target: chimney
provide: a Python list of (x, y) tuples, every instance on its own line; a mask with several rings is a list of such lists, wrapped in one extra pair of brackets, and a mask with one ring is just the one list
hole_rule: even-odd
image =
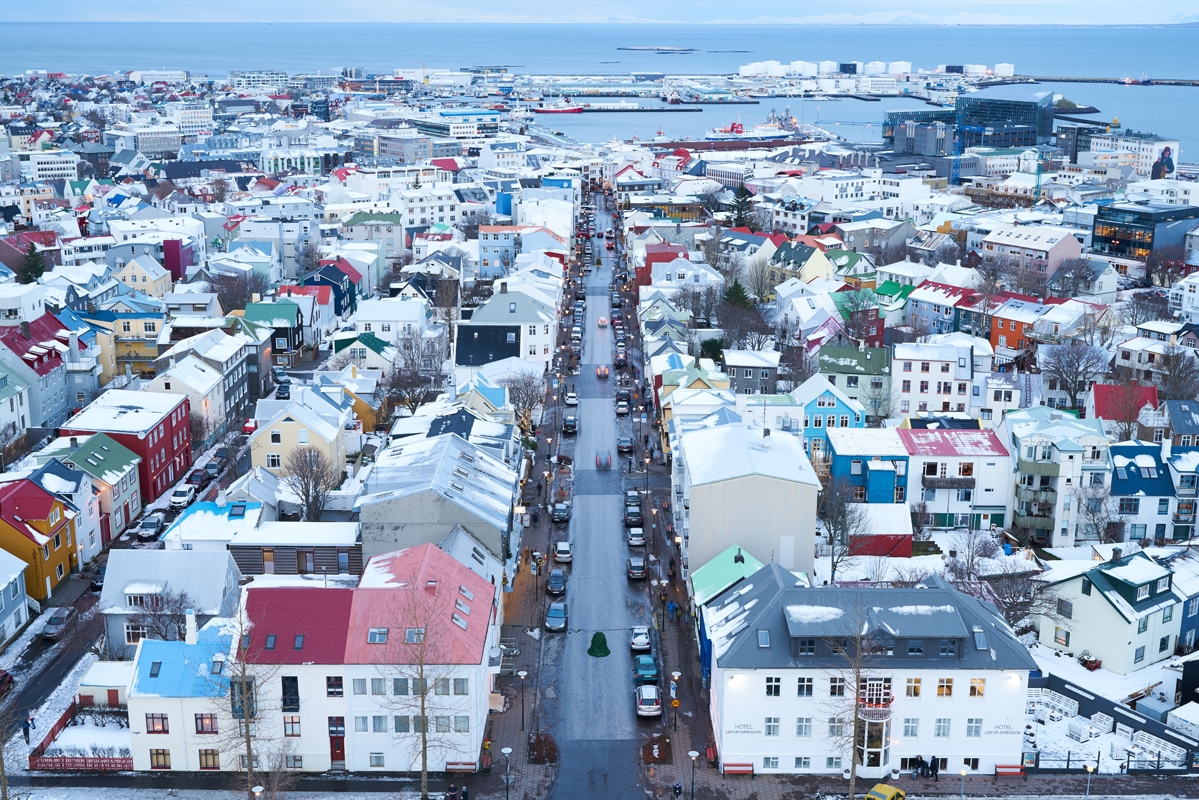
[(1122, 549), (1118, 547), (1112, 549), (1111, 562), (1115, 562), (1119, 561), (1122, 557)]
[(31, 340), (31, 335), (30, 324), (26, 321), (21, 321), (19, 326), (21, 334), (26, 340)]
[(357, 378), (357, 370), (356, 365), (351, 365), (352, 374), (352, 378)]
[(68, 342), (69, 344), (67, 356), (67, 361), (71, 363), (76, 363), (79, 361), (78, 346), (78, 334), (74, 331), (70, 331), (68, 337)]
[(745, 563), (745, 560), (743, 556), (742, 551), (740, 547), (738, 547), (737, 552), (734, 557), (734, 563)]
[(194, 609), (187, 609), (185, 613), (186, 615), (186, 629), (185, 640), (186, 644), (193, 645), (197, 644), (198, 635), (197, 630), (195, 613)]
[(769, 448), (771, 444), (770, 435), (771, 437), (770, 429), (766, 426), (763, 431), (762, 443), (764, 447)]
[(77, 437), (70, 437), (69, 444), (71, 450), (77, 450), (79, 445)]
[(507, 292), (507, 285), (506, 281), (500, 283), (500, 290), (501, 294), (506, 294)]

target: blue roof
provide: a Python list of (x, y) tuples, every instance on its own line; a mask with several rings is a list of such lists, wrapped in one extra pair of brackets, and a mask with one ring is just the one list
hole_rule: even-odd
[(439, 116), (445, 117), (460, 116), (491, 116), (498, 117), (500, 112), (488, 109), (447, 109), (438, 112)]
[(229, 680), (225, 668), (214, 674), (212, 668), (214, 656), (219, 654), (227, 659), (232, 648), (235, 625), (229, 619), (217, 618), (210, 621), (198, 632), (196, 645), (177, 641), (142, 640), (136, 661), (133, 694), (143, 696), (202, 698), (220, 698), (228, 693)]
[(255, 525), (263, 505), (261, 502), (233, 500), (227, 502), (223, 508), (215, 502), (195, 502), (181, 513), (162, 535), (164, 539), (174, 530), (185, 530), (198, 524), (206, 527), (216, 523), (214, 518), (222, 520), (219, 524), (228, 527), (229, 536), (237, 533), (248, 520), (251, 526)]
[(1140, 442), (1113, 444), (1110, 449), (1113, 460), (1112, 485), (1110, 494), (1114, 496), (1124, 496), (1141, 495), (1152, 497), (1167, 497), (1174, 496), (1175, 492), (1170, 474), (1161, 461), (1161, 445)]

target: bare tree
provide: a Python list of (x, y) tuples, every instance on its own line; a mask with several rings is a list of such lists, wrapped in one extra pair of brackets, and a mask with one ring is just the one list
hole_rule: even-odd
[(885, 376), (869, 376), (865, 378), (868, 384), (860, 390), (860, 401), (866, 409), (869, 421), (875, 426), (880, 425), (882, 420), (891, 416), (893, 405), (892, 386)]
[(1086, 345), (1055, 345), (1041, 347), (1038, 352), (1038, 360), (1042, 373), (1046, 378), (1056, 381), (1059, 387), (1069, 395), (1071, 408), (1078, 408), (1081, 395), (1085, 393), (1094, 382), (1108, 372), (1108, 356), (1106, 351), (1098, 347)]
[(1162, 400), (1193, 400), (1199, 393), (1199, 364), (1193, 350), (1172, 343), (1166, 347), (1160, 359), (1161, 383), (1158, 394)]
[(187, 612), (195, 608), (193, 599), (184, 591), (165, 589), (161, 592), (142, 595), (142, 605), (140, 611), (130, 618), (130, 625), (145, 627), (144, 638), (166, 641), (182, 641), (186, 639), (187, 619)]
[(1185, 275), (1188, 268), (1185, 259), (1185, 250), (1182, 244), (1162, 245), (1155, 246), (1145, 261), (1145, 276), (1151, 282), (1164, 287), (1169, 287), (1179, 278)]
[(1085, 314), (1080, 325), (1073, 338), (1073, 342), (1091, 345), (1107, 350), (1111, 347), (1120, 331), (1120, 326), (1115, 314), (1109, 310), (1102, 312), (1094, 312)]
[(1169, 319), (1170, 315), (1168, 299), (1164, 296), (1156, 293), (1147, 291), (1136, 293), (1119, 307), (1119, 317), (1121, 322), (1126, 325), (1136, 327), (1145, 322), (1162, 319)]
[(718, 213), (722, 210), (721, 196), (725, 190), (715, 190), (700, 195), (696, 198), (699, 202), (702, 209), (709, 218)]
[(435, 290), (432, 304), (435, 316), (446, 328), (446, 338), (445, 357), (451, 355), (454, 344), (456, 324), (460, 317), (461, 300), (459, 280), (452, 278), (441, 278), (434, 281)]
[(928, 529), (930, 514), (928, 505), (926, 501), (922, 499), (918, 502), (910, 505), (913, 530), (913, 537), (915, 541), (925, 541), (928, 537)]
[(306, 237), (296, 252), (295, 259), (298, 271), (302, 276), (316, 269), (320, 265), (321, 257), (320, 249), (312, 239)]
[(844, 328), (846, 334), (858, 344), (870, 334), (871, 323), (877, 323), (878, 319), (877, 310), (878, 306), (874, 292), (868, 289), (863, 289), (842, 293), (846, 298), (841, 312), (845, 315)]
[(1109, 488), (1101, 485), (1079, 487), (1075, 493), (1080, 525), (1090, 536), (1104, 542), (1121, 541), (1123, 527), (1118, 509), (1118, 500), (1111, 497)]
[(811, 356), (802, 345), (784, 345), (780, 359), (779, 380), (783, 385), (783, 389), (787, 392), (793, 391), (813, 376), (818, 373), (818, 366), (817, 359)]
[(702, 241), (700, 248), (704, 262), (722, 274), (725, 274), (729, 263), (729, 256), (720, 247), (724, 229), (714, 226), (708, 229), (708, 237)]
[(835, 581), (836, 573), (839, 568), (848, 568), (850, 561), (850, 546), (852, 537), (870, 533), (868, 513), (863, 503), (854, 498), (855, 487), (845, 478), (833, 480), (820, 494), (818, 511), (828, 537), (828, 543), (831, 549), (830, 582)]
[(1120, 368), (1115, 371), (1116, 383), (1107, 413), (1112, 416), (1105, 421), (1112, 424), (1118, 441), (1125, 441), (1135, 439), (1138, 431), (1138, 423), (1142, 404), (1142, 392), (1137, 380), (1131, 376), (1131, 370)]
[(531, 436), (533, 432), (533, 417), (538, 407), (543, 403), (546, 391), (544, 381), (540, 376), (525, 372), (509, 374), (500, 380), (499, 384), (507, 390), (508, 400), (512, 405), (518, 425), (525, 436)]
[(934, 256), (938, 263), (955, 264), (959, 263), (963, 253), (963, 247), (957, 242), (951, 239), (947, 239), (937, 246), (934, 252)]
[(1054, 274), (1054, 280), (1058, 291), (1064, 298), (1076, 298), (1084, 286), (1088, 286), (1093, 281), (1093, 272), (1090, 261), (1085, 258), (1072, 258), (1063, 260)]
[(399, 408), (407, 409), (410, 414), (414, 415), (421, 405), (429, 401), (435, 393), (435, 379), (415, 368), (407, 367), (392, 369), (387, 375), (385, 387), (387, 402), (380, 407), (380, 420), (387, 423)]
[(946, 567), (954, 581), (972, 581), (977, 579), (983, 562), (993, 558), (1001, 552), (1000, 546), (994, 535), (990, 531), (970, 528), (954, 535), (951, 541), (952, 555), (946, 561)]
[(749, 216), (749, 223), (751, 230), (758, 232), (771, 232), (774, 230), (773, 215), (772, 209), (760, 204), (755, 206)]
[(220, 203), (225, 202), (229, 191), (230, 186), (229, 182), (222, 178), (219, 178), (211, 182), (210, 187), (212, 191), (214, 201)]
[(256, 294), (259, 298), (271, 287), (269, 281), (258, 273), (251, 271), (242, 275), (220, 274), (212, 275), (207, 281), (210, 291), (216, 293), (223, 309), (226, 313), (245, 309), (253, 300)]
[(335, 465), (322, 450), (312, 446), (300, 446), (293, 449), (284, 460), (282, 482), (300, 498), (307, 520), (314, 522), (319, 521), (329, 501), (331, 492), (341, 484), (343, 476), (341, 465)]
[(1043, 616), (1058, 620), (1057, 596), (1052, 586), (1044, 581), (1036, 580), (1042, 569), (1031, 557), (1031, 551), (1025, 551), (1029, 558), (1008, 558), (997, 561), (982, 578), (991, 588), (1000, 602), (1000, 609), (1007, 623), (1016, 631), (1024, 626), (1031, 626), (1033, 617)]
[(766, 299), (773, 291), (775, 286), (772, 275), (774, 271), (771, 266), (768, 259), (764, 257), (756, 256), (750, 259), (744, 273), (744, 278), (747, 290), (761, 301)]
[(479, 239), (479, 230), (480, 226), (488, 226), (494, 223), (492, 214), (486, 211), (471, 211), (463, 216), (459, 224), (460, 229), (467, 240)]
[(26, 709), (10, 702), (0, 710), (0, 729), (6, 733), (0, 741), (0, 800), (29, 800), (34, 794), (34, 788), (30, 786), (14, 787), (10, 774), (16, 772), (25, 772), (28, 768), (29, 749), (21, 741), (21, 737), (12, 735), (26, 719)]
[(203, 413), (192, 409), (189, 415), (189, 429), (191, 446), (193, 450), (201, 449), (210, 432), (208, 423)]

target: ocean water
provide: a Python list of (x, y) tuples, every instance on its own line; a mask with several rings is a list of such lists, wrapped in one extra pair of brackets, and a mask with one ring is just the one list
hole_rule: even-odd
[[(939, 64), (1008, 62), (1024, 75), (1199, 79), (1199, 27), (1067, 27), (691, 25), (413, 24), (1, 23), (0, 28), (0, 74), (18, 74), (27, 69), (101, 74), (123, 69), (184, 69), (217, 79), (236, 69), (279, 69), (291, 72), (333, 72), (343, 67), (361, 67), (372, 73), (418, 67), (453, 69), (482, 65), (507, 66), (514, 72), (541, 74), (626, 74), (633, 71), (658, 71), (670, 74), (729, 74), (745, 63), (764, 60), (910, 61), (916, 69), (933, 69)], [(542, 121), (583, 141), (654, 136), (659, 129), (673, 137), (695, 136), (738, 119), (751, 124), (789, 105), (794, 116), (824, 124), (854, 142), (878, 140), (885, 110), (928, 107), (917, 101), (894, 99), (870, 103), (850, 99), (819, 101), (780, 100), (733, 107), (705, 107), (702, 113), (614, 113), (553, 116)], [(1062, 94), (1082, 105), (1092, 105), (1128, 126), (1172, 136), (1199, 148), (1199, 88), (1066, 83), (999, 87), (985, 91), (998, 96), (1031, 97), (1044, 90)], [(631, 46), (691, 47), (692, 52), (668, 54), (618, 49)]]

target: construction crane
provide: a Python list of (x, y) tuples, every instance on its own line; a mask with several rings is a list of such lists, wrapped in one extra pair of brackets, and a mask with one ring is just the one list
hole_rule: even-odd
[(1034, 206), (1038, 204), (1041, 198), (1042, 190), (1042, 178), (1044, 165), (1048, 163), (1051, 159), (1051, 154), (1039, 151), (1037, 156), (1035, 185), (1034, 189), (1033, 202)]

